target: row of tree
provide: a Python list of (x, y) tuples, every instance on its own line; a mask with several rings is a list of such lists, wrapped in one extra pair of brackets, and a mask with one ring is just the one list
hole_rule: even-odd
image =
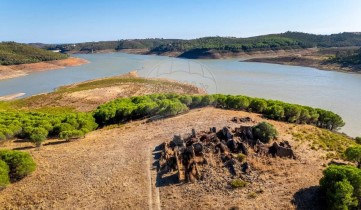
[(4, 112), (0, 112), (0, 140), (10, 139), (15, 137), (20, 138), (30, 139), (36, 146), (40, 146), (45, 139), (49, 137), (58, 137), (64, 139), (79, 138), (83, 136), (87, 133), (97, 128), (95, 121), (91, 114), (85, 113), (76, 113), (52, 114), (47, 114), (39, 112), (10, 111), (9, 111)]
[(240, 96), (216, 94), (212, 95), (189, 95), (167, 94), (155, 94), (128, 98), (121, 98), (99, 106), (95, 112), (94, 117), (99, 125), (105, 125), (124, 122), (129, 120), (158, 115), (163, 115), (167, 116), (174, 115), (184, 112), (196, 107), (213, 106), (221, 108), (249, 111), (262, 114), (266, 117), (271, 119), (293, 123), (317, 125), (315, 126), (331, 130), (337, 130), (345, 124), (341, 117), (333, 112), (301, 105), (291, 104), (273, 100), (268, 100), (257, 98), (253, 98), (245, 96)]
[(55, 53), (47, 50), (37, 48), (29, 45), (16, 43), (14, 42), (3, 42), (1, 43), (0, 44), (0, 65), (13, 65), (20, 64), (33, 63), (37, 62), (64, 59), (68, 57), (68, 55), (59, 53)]

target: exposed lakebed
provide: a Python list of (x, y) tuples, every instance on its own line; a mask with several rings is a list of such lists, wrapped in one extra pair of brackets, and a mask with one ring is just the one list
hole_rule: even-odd
[(312, 68), (272, 64), (241, 62), (235, 59), (229, 60), (195, 60), (172, 58), (162, 56), (142, 55), (135, 55), (120, 53), (110, 53), (108, 54), (92, 54), (74, 55), (90, 61), (90, 63), (79, 66), (30, 74), (26, 76), (0, 81), (0, 96), (18, 93), (25, 93), (25, 97), (40, 93), (49, 92), (60, 86), (97, 78), (115, 76), (137, 69), (139, 76), (168, 78), (195, 84), (205, 89), (210, 93), (239, 94), (278, 100), (331, 110), (341, 115), (346, 122), (346, 126), (341, 130), (352, 136), (361, 136), (361, 124), (359, 120), (361, 116), (361, 74), (353, 74), (338, 72), (317, 70)]

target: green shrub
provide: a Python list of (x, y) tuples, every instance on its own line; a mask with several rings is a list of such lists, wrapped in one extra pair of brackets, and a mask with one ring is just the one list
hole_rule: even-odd
[(267, 108), (267, 102), (263, 99), (253, 99), (250, 104), (249, 107), (250, 108), (252, 112), (261, 113), (263, 113)]
[(285, 112), (285, 118), (287, 122), (294, 123), (298, 121), (300, 117), (301, 113), (301, 109), (300, 106), (296, 105), (288, 105), (284, 108)]
[(63, 139), (67, 140), (80, 138), (84, 137), (84, 133), (80, 130), (74, 130), (70, 131), (62, 131), (60, 134), (60, 138)]
[(239, 179), (234, 179), (236, 180), (232, 180), (230, 184), (232, 188), (242, 188), (247, 186), (247, 182), (244, 181)]
[(227, 101), (226, 99), (227, 107), (233, 109), (245, 110), (249, 108), (250, 104), (250, 102), (248, 98), (244, 96), (228, 96)]
[(284, 117), (284, 108), (281, 106), (277, 105), (273, 105), (273, 106), (267, 108), (266, 115), (264, 115), (268, 118), (276, 120), (282, 120)]
[(355, 147), (350, 147), (346, 149), (345, 154), (346, 158), (350, 161), (353, 161), (357, 163), (359, 168), (361, 169), (361, 146), (353, 146)]
[(0, 160), (0, 190), (5, 187), (10, 183), (9, 174), (9, 166), (4, 161)]
[(35, 128), (31, 131), (30, 138), (31, 142), (32, 142), (37, 146), (35, 147), (40, 147), (42, 143), (46, 140), (48, 133), (49, 132), (45, 129), (40, 127), (36, 128)]
[(188, 111), (188, 107), (180, 102), (175, 102), (171, 101), (164, 104), (162, 104), (162, 108), (159, 113), (160, 114), (164, 116), (174, 116), (178, 114), (182, 113), (186, 111)]
[(200, 106), (204, 106), (213, 105), (215, 101), (214, 97), (211, 95), (206, 95), (204, 96), (203, 96), (201, 101)]
[(195, 108), (200, 106), (202, 101), (202, 96), (196, 95), (190, 97), (192, 97), (192, 102), (190, 106), (191, 108)]
[(6, 140), (6, 136), (1, 132), (0, 133), (0, 141), (5, 140)]
[(192, 103), (192, 97), (188, 95), (181, 95), (179, 98), (180, 101), (184, 104), (189, 107)]
[(323, 173), (323, 178), (321, 178), (320, 183), (322, 192), (326, 195), (326, 201), (329, 209), (350, 209), (357, 208), (361, 207), (359, 203), (361, 196), (361, 170), (355, 167), (351, 166), (344, 166), (330, 165)]
[(361, 137), (356, 137), (355, 140), (357, 144), (361, 144)]
[(274, 127), (274, 126), (266, 122), (262, 122), (253, 127), (252, 131), (255, 138), (260, 140), (260, 141), (264, 143), (268, 143), (270, 140), (275, 138), (278, 134), (277, 130)]
[(8, 165), (10, 170), (9, 175), (12, 180), (17, 180), (22, 178), (28, 175), (35, 170), (36, 166), (36, 165), (30, 154), (24, 152), (9, 150), (0, 150), (0, 160), (4, 161)]

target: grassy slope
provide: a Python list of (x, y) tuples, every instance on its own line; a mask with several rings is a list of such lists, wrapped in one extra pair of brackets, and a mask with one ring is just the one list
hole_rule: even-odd
[(68, 55), (57, 53), (33, 47), (25, 44), (21, 44), (13, 42), (3, 42), (1, 43), (0, 44), (0, 65), (12, 65), (32, 63), (38, 62), (55, 60), (64, 59), (68, 57)]

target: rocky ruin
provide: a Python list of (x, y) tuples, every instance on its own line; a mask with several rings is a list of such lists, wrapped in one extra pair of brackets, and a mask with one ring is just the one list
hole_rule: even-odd
[(240, 126), (233, 130), (229, 127), (224, 127), (218, 131), (215, 127), (210, 128), (209, 131), (196, 132), (193, 128), (191, 134), (184, 137), (176, 134), (170, 142), (164, 142), (161, 146), (161, 156), (159, 160), (159, 174), (161, 175), (173, 171), (177, 172), (179, 182), (193, 182), (196, 180), (204, 180), (207, 176), (207, 170), (203, 169), (208, 165), (218, 161), (228, 171), (230, 176), (236, 176), (242, 174), (249, 174), (251, 171), (251, 166), (244, 158), (250, 155), (253, 155), (274, 157), (291, 158), (295, 159), (296, 157), (289, 142), (285, 141), (279, 142), (273, 142), (273, 144), (264, 144), (253, 136), (252, 126)]

